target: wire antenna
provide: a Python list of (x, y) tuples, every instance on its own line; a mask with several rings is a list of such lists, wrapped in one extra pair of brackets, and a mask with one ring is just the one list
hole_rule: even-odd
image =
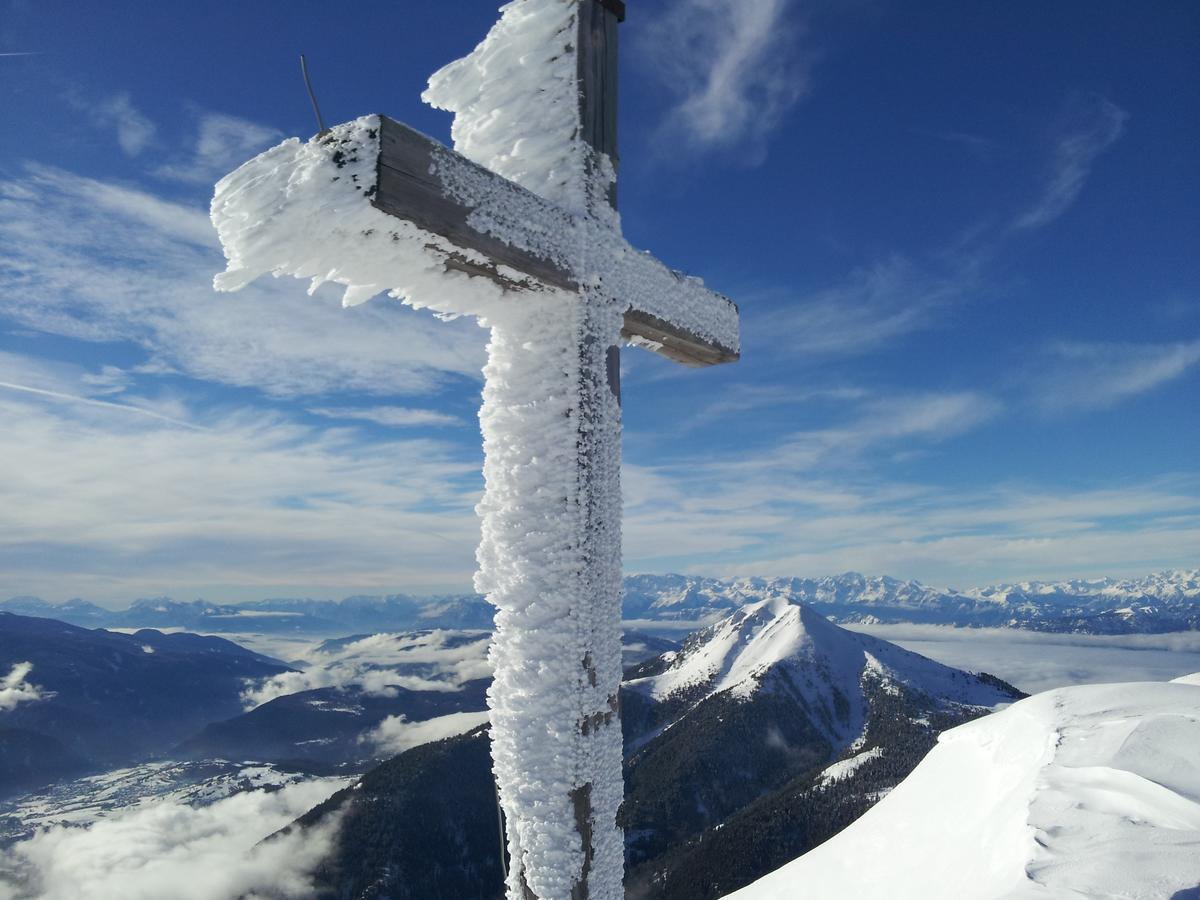
[(307, 92), (312, 105), (319, 129), (318, 137), (324, 136), (329, 130), (324, 123), (310, 79), (306, 62), (305, 55), (301, 53), (300, 58), (301, 70)]

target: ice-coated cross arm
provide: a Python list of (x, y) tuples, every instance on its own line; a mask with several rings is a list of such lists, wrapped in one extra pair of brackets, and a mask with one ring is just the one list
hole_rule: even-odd
[(630, 285), (634, 298), (625, 312), (622, 339), (685, 365), (699, 367), (738, 360), (737, 307), (726, 297), (705, 287), (700, 280), (676, 272), (629, 246), (607, 223), (585, 219), (478, 165), (400, 122), (380, 115), (375, 190), (369, 202), (380, 211), (442, 238), (463, 252), (442, 249), (445, 268), (491, 279), (506, 291), (517, 292), (558, 288), (575, 293), (581, 282), (572, 265), (579, 239), (592, 242), (594, 274), (623, 301), (620, 285)]
[(681, 274), (628, 244), (612, 221), (567, 210), (406, 126), (383, 116), (368, 116), (334, 127), (306, 142), (290, 139), (250, 161), (218, 183), (211, 212), (229, 259), (229, 270), (216, 278), (218, 289), (235, 290), (266, 272), (344, 283), (351, 304), (387, 290), (416, 306), (451, 315), (486, 315), (495, 303), (519, 302), (521, 294), (555, 292), (577, 296), (584, 287), (624, 306), (622, 339), (689, 366), (707, 366), (739, 359), (738, 308), (726, 297), (707, 288), (700, 279)]
[[(548, 201), (476, 164), (408, 126), (384, 116), (379, 116), (378, 153), (376, 165), (376, 189), (370, 200), (376, 209), (442, 237), (460, 249), (476, 253), (447, 254), (445, 267), (488, 278), (510, 291), (541, 290), (550, 287), (576, 292), (580, 285), (561, 257), (569, 251), (557, 239), (572, 232), (572, 217)], [(465, 199), (469, 193), (493, 207), (486, 220), (495, 229), (503, 228), (511, 235), (524, 231), (525, 246), (509, 242), (489, 232), (479, 218), (479, 208)], [(522, 278), (503, 270), (503, 266), (516, 271)], [(540, 234), (530, 231), (535, 220)]]

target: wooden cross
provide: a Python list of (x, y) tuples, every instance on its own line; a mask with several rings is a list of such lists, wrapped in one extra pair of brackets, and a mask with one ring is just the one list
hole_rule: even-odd
[[(305, 146), (284, 144), (222, 180), (212, 213), (231, 261), (219, 289), (236, 289), (262, 271), (334, 278), (368, 295), (391, 287), (416, 305), (461, 315), (462, 303), (439, 306), (438, 291), (413, 302), (412, 291), (376, 279), (379, 254), (416, 252), (425, 265), (431, 259), (444, 275), (448, 292), (485, 284), (490, 300), (475, 311), (492, 328), (482, 414), (487, 489), (478, 511), (484, 521), (477, 585), (498, 608), (491, 655), (495, 680), (489, 696), (496, 778), (507, 826), (510, 900), (617, 900), (622, 896), (623, 838), (616, 822), (623, 790), (618, 691), (621, 678), (619, 339), (688, 366), (708, 366), (738, 359), (737, 307), (700, 283), (629, 247), (620, 235), (616, 215), (617, 23), (625, 17), (620, 0), (558, 0), (571, 6), (577, 31), (564, 49), (575, 54), (582, 170), (572, 174), (584, 184), (581, 208), (567, 208), (504, 178), (394, 120), (381, 117), (331, 129)], [(374, 158), (374, 185), (353, 186), (375, 211), (340, 206), (329, 215), (297, 207), (307, 183), (359, 177), (350, 164), (362, 166), (369, 149)], [(325, 253), (320, 261), (289, 258), (289, 250), (272, 242), (272, 227), (329, 230), (309, 254)], [(238, 204), (267, 180), (279, 179), (278, 200), (267, 220)], [(308, 152), (338, 169), (316, 167), (312, 178), (299, 178), (287, 168)]]

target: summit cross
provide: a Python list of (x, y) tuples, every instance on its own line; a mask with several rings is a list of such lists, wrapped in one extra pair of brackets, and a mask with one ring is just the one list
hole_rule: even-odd
[(625, 846), (617, 820), (623, 792), (618, 692), (621, 679), (620, 396), (618, 344), (623, 341), (692, 367), (735, 361), (739, 355), (738, 312), (731, 301), (626, 244), (616, 211), (617, 27), (626, 12), (620, 0), (513, 0), (476, 51), (432, 76), (425, 100), (455, 112), (455, 152), (386, 116), (368, 116), (330, 129), (305, 142), (290, 138), (219, 181), (211, 209), (229, 264), (214, 285), (234, 291), (266, 272), (342, 283), (347, 306), (386, 291), (410, 305), (449, 317), (471, 315), (490, 330), (482, 409), (485, 491), (477, 510), (483, 522), (475, 587), (496, 607), (489, 702), (493, 764), (506, 829), (508, 900), (620, 900)]

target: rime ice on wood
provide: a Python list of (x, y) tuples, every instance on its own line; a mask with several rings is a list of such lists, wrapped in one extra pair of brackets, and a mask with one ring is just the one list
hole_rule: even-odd
[(625, 243), (615, 209), (615, 21), (622, 4), (609, 0), (514, 0), (477, 50), (434, 75), (424, 99), (454, 113), (455, 153), (393, 120), (368, 115), (305, 143), (286, 140), (219, 182), (211, 211), (230, 264), (215, 285), (231, 291), (268, 272), (342, 284), (349, 305), (385, 291), (409, 305), (448, 315), (473, 315), (490, 330), (481, 423), (484, 437), (486, 491), (478, 509), (484, 523), (476, 585), (497, 608), (490, 701), (494, 767), (506, 818), (511, 865), (510, 898), (621, 898), (623, 841), (615, 819), (622, 795), (617, 689), (620, 681), (620, 414), (615, 349), (621, 339), (692, 366), (731, 361), (738, 356), (738, 315), (733, 303)]

